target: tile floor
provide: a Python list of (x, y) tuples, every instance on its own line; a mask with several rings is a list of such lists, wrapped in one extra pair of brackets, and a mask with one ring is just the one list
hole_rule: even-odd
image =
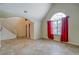
[(2, 41), (2, 47), (0, 49), (0, 55), (78, 55), (79, 53), (79, 47), (77, 46), (72, 45), (58, 42), (51, 40), (40, 39), (38, 40), (26, 39), (22, 38), (24, 39), (18, 39), (6, 40)]

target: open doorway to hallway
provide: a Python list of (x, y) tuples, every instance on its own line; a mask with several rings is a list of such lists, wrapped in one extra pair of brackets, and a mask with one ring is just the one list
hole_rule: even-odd
[(34, 36), (33, 37), (34, 33), (34, 26), (33, 22), (30, 21), (25, 19), (26, 23), (26, 38), (28, 39), (32, 39)]
[[(21, 38), (34, 39), (34, 24), (33, 26), (34, 23), (29, 20), (25, 21), (25, 18), (23, 17), (11, 17), (9, 18), (2, 18), (0, 19), (2, 28), (3, 28), (2, 31), (2, 36), (1, 40), (8, 40), (11, 39), (9, 40), (16, 38)], [(26, 27), (27, 24), (27, 29)], [(27, 34), (27, 35), (26, 36), (26, 34)]]

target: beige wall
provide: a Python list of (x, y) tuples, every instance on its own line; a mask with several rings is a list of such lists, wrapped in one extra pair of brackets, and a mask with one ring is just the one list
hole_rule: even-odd
[(26, 29), (25, 25), (26, 27), (25, 20), (23, 19), (21, 19), (17, 21), (16, 26), (17, 35), (20, 37), (22, 37), (26, 35)]
[[(10, 31), (17, 35), (17, 36), (24, 36), (25, 34), (24, 34), (25, 27), (24, 27), (25, 23), (24, 23), (24, 19), (18, 17), (5, 18), (2, 20), (2, 25), (5, 26)], [(17, 34), (18, 34), (18, 35)]]
[(51, 7), (51, 9), (47, 15), (45, 19), (43, 19), (42, 28), (42, 36), (41, 34), (42, 38), (47, 38), (47, 20), (51, 18), (53, 14), (54, 14), (58, 12), (61, 12), (65, 13), (68, 17), (69, 15), (69, 42), (73, 44), (79, 45), (79, 32), (78, 34), (79, 30), (79, 4), (55, 4), (55, 5)]
[[(31, 29), (33, 29), (32, 25), (33, 27), (32, 22), (28, 21), (27, 23), (25, 20), (25, 18), (19, 17), (11, 17), (9, 18), (2, 18), (2, 20), (0, 18), (0, 22), (1, 21), (3, 22), (1, 22), (4, 27), (5, 27), (10, 31), (17, 35), (17, 37), (26, 37), (26, 24), (30, 24), (29, 23), (31, 24)], [(33, 30), (31, 30), (31, 38), (35, 38), (32, 36), (34, 35)]]

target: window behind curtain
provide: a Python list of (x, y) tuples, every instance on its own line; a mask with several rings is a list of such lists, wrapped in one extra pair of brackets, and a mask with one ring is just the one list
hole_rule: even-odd
[(61, 28), (62, 18), (67, 16), (63, 13), (61, 12), (57, 12), (59, 13), (55, 13), (51, 18), (51, 20), (53, 23), (52, 22), (53, 28), (52, 27), (53, 32), (51, 32), (55, 35), (61, 35)]
[(53, 23), (52, 22), (53, 26), (53, 30), (52, 28), (53, 31), (53, 34), (56, 35), (61, 35), (61, 20), (56, 20), (52, 21)]

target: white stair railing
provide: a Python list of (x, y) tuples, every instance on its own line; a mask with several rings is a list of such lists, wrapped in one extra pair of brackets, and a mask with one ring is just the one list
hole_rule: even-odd
[(2, 25), (0, 30), (1, 34), (1, 40), (13, 39), (16, 38), (16, 34), (13, 33), (4, 27)]
[(1, 47), (1, 34), (2, 28), (0, 24), (0, 26), (0, 49)]

